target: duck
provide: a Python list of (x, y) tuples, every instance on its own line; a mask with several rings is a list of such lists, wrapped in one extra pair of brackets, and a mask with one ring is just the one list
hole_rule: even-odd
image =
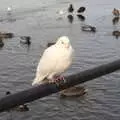
[(119, 16), (120, 15), (120, 11), (118, 9), (114, 8), (112, 12), (114, 14), (112, 15)]
[(77, 11), (77, 13), (81, 13), (85, 11), (87, 9), (84, 7), (80, 7)]
[(114, 36), (117, 38), (120, 37), (120, 31), (116, 30), (117, 31), (113, 31), (112, 34)]
[(68, 8), (68, 12), (72, 13), (74, 10), (73, 5), (71, 3)]
[(0, 33), (0, 37), (5, 38), (13, 38), (14, 36), (14, 34), (12, 33)]
[(29, 111), (29, 109), (27, 105), (25, 104), (21, 105), (20, 105), (15, 108), (16, 111), (22, 112)]
[(30, 45), (31, 43), (30, 39), (32, 38), (29, 36), (21, 36), (20, 39), (21, 37), (20, 43)]
[(64, 98), (65, 97), (77, 97), (82, 96), (87, 93), (88, 90), (81, 86), (75, 86), (77, 87), (72, 87), (68, 89), (64, 90), (60, 92), (60, 97)]
[(96, 27), (94, 27), (90, 25), (85, 25), (81, 27), (82, 31), (92, 32), (96, 32)]
[(66, 14), (65, 13), (65, 11), (61, 10), (57, 11), (57, 14), (62, 15)]

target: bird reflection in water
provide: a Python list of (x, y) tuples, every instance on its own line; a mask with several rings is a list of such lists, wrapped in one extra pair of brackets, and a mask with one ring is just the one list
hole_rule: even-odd
[(85, 17), (83, 15), (79, 14), (77, 16), (79, 20), (84, 21), (85, 19)]
[(4, 43), (2, 37), (0, 37), (0, 47), (1, 49), (4, 45)]
[(112, 21), (114, 26), (116, 24), (119, 22), (120, 17), (114, 17)]
[(69, 22), (72, 23), (74, 19), (73, 15), (69, 14), (67, 17)]

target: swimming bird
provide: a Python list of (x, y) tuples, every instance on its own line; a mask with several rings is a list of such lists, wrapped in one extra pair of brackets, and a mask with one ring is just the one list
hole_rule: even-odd
[(81, 27), (82, 32), (83, 31), (90, 32), (96, 32), (96, 27), (89, 25), (85, 25)]
[(120, 36), (120, 31), (116, 30), (112, 32), (112, 35), (116, 37), (117, 40)]
[(30, 45), (31, 43), (30, 39), (32, 38), (29, 36), (21, 36), (20, 39), (21, 37), (20, 43)]
[(7, 9), (7, 14), (10, 15), (11, 15), (12, 9), (13, 8), (9, 7)]
[(112, 12), (114, 14), (112, 15), (119, 16), (120, 15), (120, 11), (118, 9), (114, 8)]
[(61, 19), (65, 17), (66, 11), (62, 9), (56, 12), (58, 16), (58, 19)]
[(85, 7), (81, 7), (76, 11), (79, 13), (81, 13), (85, 11), (87, 9)]
[(56, 12), (60, 15), (66, 14), (65, 13), (65, 11), (61, 10), (60, 10)]
[(71, 3), (68, 8), (68, 12), (72, 13), (74, 10), (73, 5)]
[[(63, 36), (59, 38), (58, 38), (57, 42), (53, 45), (47, 48), (44, 52), (41, 58), (37, 68), (36, 75), (36, 76), (32, 84), (32, 85), (36, 85), (44, 83), (45, 81), (49, 83), (55, 83), (59, 80), (61, 81), (63, 77), (60, 77), (61, 73), (62, 73), (69, 68), (72, 62), (72, 58), (73, 52), (74, 51), (71, 45), (69, 38), (67, 36)], [(61, 79), (58, 79), (59, 78)]]

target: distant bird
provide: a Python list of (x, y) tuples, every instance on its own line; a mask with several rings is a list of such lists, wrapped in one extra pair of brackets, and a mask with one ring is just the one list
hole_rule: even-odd
[(82, 31), (91, 32), (96, 32), (96, 27), (94, 27), (90, 25), (85, 25), (81, 27)]
[(55, 83), (59, 81), (64, 80), (64, 78), (59, 75), (65, 71), (65, 70), (69, 68), (72, 62), (72, 58), (73, 50), (72, 46), (71, 46), (69, 38), (67, 36), (63, 36), (59, 38), (58, 37), (57, 43), (47, 48), (44, 52), (41, 58), (37, 68), (36, 75), (36, 76), (32, 84), (32, 85), (36, 85), (44, 83), (45, 81), (49, 83), (51, 82)]
[(14, 36), (14, 34), (12, 33), (0, 33), (0, 37), (8, 39), (6, 38), (13, 38)]
[(114, 14), (112, 15), (119, 16), (120, 15), (120, 11), (118, 9), (114, 8), (112, 12)]
[(74, 10), (73, 5), (71, 3), (68, 8), (68, 12), (72, 13)]
[(60, 92), (60, 97), (75, 97), (82, 96), (87, 93), (88, 90), (83, 87), (78, 86), (80, 87), (78, 87), (77, 85), (76, 87), (72, 87), (68, 89), (66, 89)]
[(120, 31), (116, 30), (117, 31), (113, 31), (112, 34), (112, 35), (116, 37), (117, 40), (120, 36)]
[(15, 108), (16, 111), (22, 112), (29, 111), (29, 107), (25, 104), (21, 105), (20, 105)]
[(87, 9), (85, 7), (81, 7), (76, 11), (79, 13), (81, 13), (85, 11)]
[(0, 47), (1, 49), (4, 45), (3, 39), (4, 38), (0, 37)]
[(13, 8), (9, 7), (7, 9), (7, 14), (10, 15), (12, 14), (12, 9)]
[(13, 9), (10, 7), (8, 7), (7, 10), (9, 12)]
[(30, 39), (32, 38), (29, 36), (21, 36), (20, 39), (21, 37), (20, 43), (30, 45), (31, 43)]
[(60, 15), (66, 14), (65, 13), (65, 11), (61, 10), (60, 10), (56, 12)]
[(64, 18), (66, 13), (66, 11), (65, 11), (61, 9), (62, 10), (60, 10), (56, 12), (58, 15), (58, 19)]

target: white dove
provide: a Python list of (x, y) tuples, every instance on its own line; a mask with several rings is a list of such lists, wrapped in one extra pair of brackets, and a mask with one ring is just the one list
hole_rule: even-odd
[(60, 75), (62, 73), (71, 65), (72, 61), (72, 55), (74, 50), (73, 49), (70, 43), (70, 41), (68, 37), (67, 36), (63, 36), (61, 37), (57, 40), (56, 44), (53, 45), (47, 48), (44, 52), (41, 58), (37, 68), (36, 75), (36, 76), (33, 82), (32, 81), (32, 85), (36, 85), (41, 84), (45, 81), (47, 80), (47, 82), (53, 81), (51, 82), (56, 82), (56, 76)]

